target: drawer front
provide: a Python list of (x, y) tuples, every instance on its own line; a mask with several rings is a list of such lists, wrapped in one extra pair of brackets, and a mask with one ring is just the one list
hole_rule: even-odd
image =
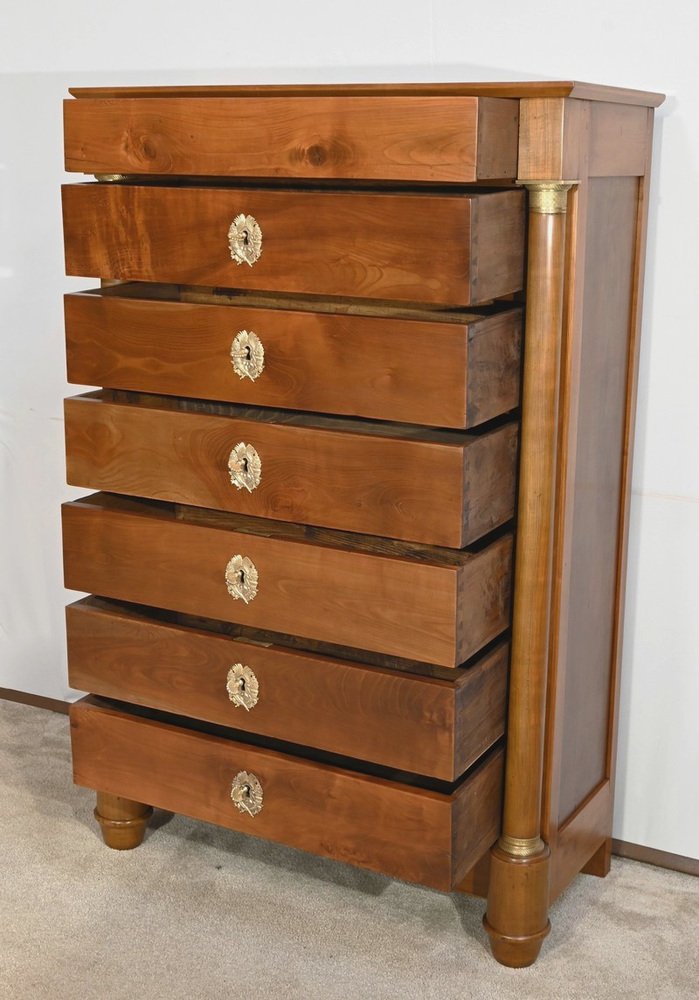
[[(483, 761), (450, 795), (430, 791), (250, 746), (246, 744), (101, 707), (87, 700), (70, 708), (75, 783), (139, 801), (338, 860), (439, 889), (450, 890), (498, 837), (503, 765), (501, 750)], [(231, 790), (241, 800), (242, 809), (233, 801)]]
[(218, 515), (220, 520), (240, 528), (188, 523), (160, 505), (99, 495), (63, 507), (65, 581), (70, 589), (348, 646), (450, 667), (459, 665), (509, 626), (512, 538), (506, 535), (474, 554), (408, 546), (375, 539), (363, 546), (358, 542), (333, 543), (339, 533), (320, 531), (324, 543), (316, 543), (313, 530), (282, 526), (275, 532), (273, 522), (255, 520), (253, 528), (266, 534), (252, 534), (249, 519)]
[(513, 517), (514, 505), (517, 429), (513, 423), (480, 436), (412, 429), (390, 428), (377, 433), (376, 425), (288, 415), (281, 412), (235, 410), (236, 416), (196, 411), (203, 406), (166, 401), (116, 402), (98, 392), (65, 401), (68, 482), (72, 485), (270, 518), (458, 548), (468, 544)]
[(81, 99), (64, 101), (65, 157), (66, 170), (88, 173), (171, 174), (225, 177), (369, 179), (471, 183), (478, 180), (516, 177), (518, 136), (518, 101), (486, 98), (405, 96), (401, 97), (192, 97), (182, 98)]
[(515, 310), (487, 318), (469, 317), (463, 322), (443, 322), (385, 317), (143, 299), (110, 293), (78, 293), (65, 296), (65, 314), (68, 378), (73, 383), (288, 409), (321, 412), (461, 429), (476, 425), (518, 407), (522, 312)]
[(503, 645), (451, 681), (391, 670), (183, 626), (126, 608), (88, 598), (67, 608), (69, 682), (76, 689), (313, 748), (451, 782), (464, 773), (504, 732), (508, 646)]
[[(83, 184), (63, 187), (63, 209), (67, 274), (109, 279), (138, 280), (246, 289), (466, 305), (517, 291), (523, 286), (524, 194), (518, 191), (463, 195), (348, 193), (240, 188), (176, 188), (111, 184)], [(241, 218), (237, 233), (230, 248), (230, 228)], [(250, 256), (248, 261), (233, 260), (231, 253)]]

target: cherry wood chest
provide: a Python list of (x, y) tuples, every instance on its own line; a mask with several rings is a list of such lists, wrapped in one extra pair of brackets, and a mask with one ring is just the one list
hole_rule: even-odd
[(164, 808), (437, 889), (487, 896), (485, 923), (496, 959), (512, 967), (533, 963), (549, 928), (548, 905), (580, 871), (603, 876), (609, 869), (619, 668), (634, 406), (653, 112), (661, 95), (567, 83), (76, 89), (65, 103), (65, 167), (90, 179), (63, 187), (66, 272), (101, 281), (65, 298), (68, 380), (86, 389), (65, 406), (68, 482), (94, 492), (63, 507), (65, 586), (89, 594), (66, 609), (70, 683), (89, 695), (71, 709), (74, 780), (97, 791), (96, 815), (107, 845), (125, 850), (140, 844), (152, 807)]

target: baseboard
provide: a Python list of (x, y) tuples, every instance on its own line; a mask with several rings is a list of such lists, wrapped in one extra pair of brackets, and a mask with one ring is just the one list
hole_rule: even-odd
[(0, 699), (58, 712), (64, 714), (68, 714), (70, 703), (62, 700), (49, 698), (15, 690), (0, 687)]
[(699, 877), (699, 860), (647, 847), (626, 842), (621, 840), (612, 839), (612, 853), (617, 856), (637, 861), (659, 867)]

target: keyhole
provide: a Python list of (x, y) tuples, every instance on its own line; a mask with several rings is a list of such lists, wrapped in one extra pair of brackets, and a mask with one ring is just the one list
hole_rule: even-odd
[(244, 693), (246, 688), (245, 679), (241, 676), (238, 681), (238, 686), (239, 692)]
[(247, 230), (243, 230), (243, 243), (246, 247), (247, 246), (249, 242), (249, 231)]

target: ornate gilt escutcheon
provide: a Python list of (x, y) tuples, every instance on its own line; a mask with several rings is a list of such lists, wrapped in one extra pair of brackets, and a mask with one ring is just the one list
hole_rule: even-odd
[(257, 335), (252, 331), (241, 330), (234, 338), (230, 349), (231, 362), (235, 371), (241, 379), (248, 378), (252, 381), (256, 380), (263, 371), (265, 362), (265, 353), (263, 344)]
[(236, 662), (228, 671), (226, 687), (229, 698), (235, 707), (242, 707), (249, 712), (258, 702), (259, 692), (259, 684), (256, 676), (250, 667)]
[(253, 562), (247, 557), (237, 554), (228, 561), (225, 572), (225, 580), (228, 592), (236, 600), (240, 599), (247, 604), (255, 598), (258, 588), (258, 572)]
[(242, 771), (237, 774), (233, 780), (230, 793), (231, 798), (237, 809), (242, 813), (247, 814), (253, 817), (261, 811), (263, 806), (263, 790), (259, 780), (252, 772)]
[(255, 218), (251, 215), (239, 214), (234, 220), (228, 231), (228, 240), (231, 258), (239, 265), (246, 262), (250, 267), (258, 260), (262, 252), (262, 231)]
[(249, 492), (253, 492), (261, 482), (262, 463), (259, 455), (253, 446), (240, 441), (231, 451), (228, 460), (228, 467), (231, 483), (239, 490), (244, 488)]

